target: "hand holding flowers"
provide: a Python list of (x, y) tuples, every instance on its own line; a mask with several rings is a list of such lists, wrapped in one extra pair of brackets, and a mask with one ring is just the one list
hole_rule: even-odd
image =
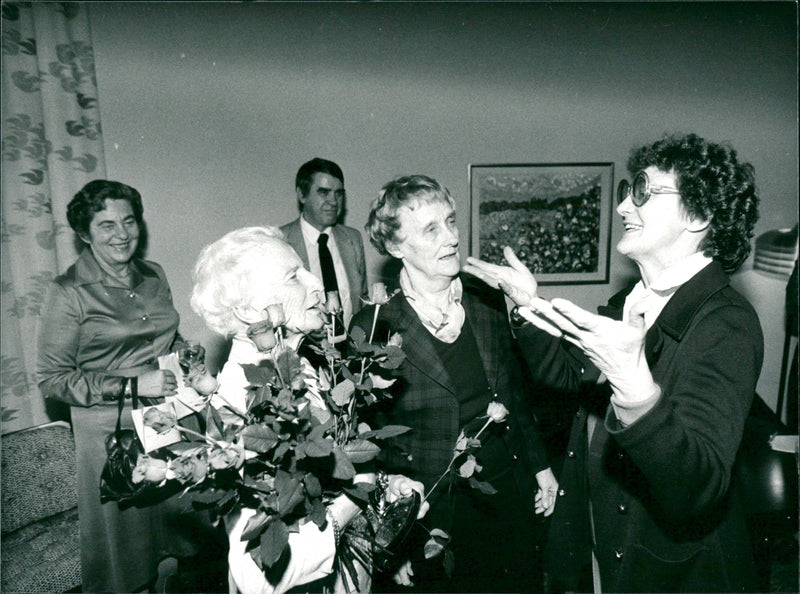
[[(409, 427), (389, 426), (374, 429), (359, 420), (359, 411), (389, 396), (387, 390), (394, 380), (386, 376), (405, 359), (396, 336), (387, 345), (373, 345), (359, 328), (347, 337), (347, 348), (337, 348), (334, 310), (319, 343), (307, 336), (306, 345), (326, 362), (314, 367), (283, 341), (284, 313), (275, 306), (267, 310), (267, 319), (249, 327), (248, 335), (259, 350), (267, 349), (269, 356), (258, 365), (241, 365), (249, 386), (243, 406), (224, 416), (211, 403), (226, 399), (221, 391), (208, 401), (202, 413), (206, 428), (202, 434), (180, 426), (174, 416), (159, 410), (145, 416), (145, 424), (157, 431), (179, 430), (185, 440), (140, 458), (134, 474), (136, 481), (163, 485), (174, 480), (198, 494), (196, 500), (222, 516), (237, 509), (249, 508), (256, 513), (249, 517), (242, 536), (254, 561), (264, 570), (275, 565), (288, 547), (288, 535), (301, 523), (313, 522), (321, 529), (328, 525), (326, 506), (343, 495), (363, 509), (369, 505), (374, 486), (369, 469), (380, 450), (379, 441), (409, 431)], [(369, 564), (372, 548), (369, 523), (362, 522), (363, 532), (343, 531), (339, 549), (340, 570), (354, 577), (356, 561)], [(389, 505), (419, 492), (418, 502), (423, 498), (423, 484), (398, 476), (390, 476), (384, 496)], [(217, 390), (217, 385), (201, 361), (188, 364), (187, 381), (206, 395)], [(413, 509), (412, 521), (427, 512), (428, 503)]]

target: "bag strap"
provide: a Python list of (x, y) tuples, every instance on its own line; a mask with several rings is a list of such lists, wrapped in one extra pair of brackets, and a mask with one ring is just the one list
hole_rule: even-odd
[(132, 405), (133, 409), (138, 409), (138, 379), (137, 375), (129, 378), (129, 383), (131, 390), (130, 389), (131, 395)]
[(125, 395), (126, 389), (130, 380), (129, 378), (124, 378), (123, 381), (122, 388), (119, 393), (117, 398), (118, 400), (118, 414), (115, 431), (115, 434), (119, 437), (121, 430), (121, 418), (124, 407)]
[(138, 377), (134, 376), (129, 378), (124, 378), (122, 388), (118, 396), (118, 416), (116, 424), (115, 433), (119, 436), (121, 429), (121, 418), (124, 407), (125, 397), (128, 387), (130, 387), (130, 391), (133, 409), (138, 409)]

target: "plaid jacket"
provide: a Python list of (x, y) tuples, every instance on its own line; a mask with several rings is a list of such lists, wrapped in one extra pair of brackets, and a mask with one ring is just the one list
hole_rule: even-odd
[[(438, 355), (431, 334), (422, 324), (401, 291), (380, 308), (375, 331), (375, 341), (385, 341), (390, 334), (401, 333), (406, 360), (399, 369), (394, 399), (385, 405), (373, 423), (412, 426), (412, 431), (393, 440), (395, 448), (385, 447), (381, 458), (388, 471), (404, 474), (422, 482), (428, 491), (449, 465), (459, 431), (459, 406), (453, 385)], [(463, 274), (464, 293), (462, 302), (475, 337), (488, 383), (487, 404), (495, 395), (510, 411), (503, 436), (514, 461), (514, 475), (521, 492), (532, 507), (537, 485), (534, 474), (549, 466), (532, 414), (522, 394), (523, 367), (510, 331), (502, 294), (487, 287), (472, 277)], [(426, 519), (433, 526), (449, 530), (452, 516), (452, 498), (446, 497), (448, 485), (443, 482), (429, 500), (432, 508)], [(374, 306), (368, 306), (354, 317), (352, 325), (359, 325), (369, 336), (374, 314)]]

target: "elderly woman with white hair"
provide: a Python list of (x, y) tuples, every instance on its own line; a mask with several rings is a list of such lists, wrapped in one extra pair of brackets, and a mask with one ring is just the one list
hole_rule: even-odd
[[(262, 352), (248, 333), (248, 329), (266, 320), (268, 309), (274, 311), (282, 309), (285, 320), (283, 324), (284, 343), (296, 350), (305, 335), (321, 329), (325, 320), (322, 285), (314, 275), (303, 268), (300, 258), (284, 240), (281, 231), (275, 227), (249, 227), (233, 231), (203, 249), (195, 265), (191, 306), (212, 330), (232, 339), (230, 356), (217, 377), (219, 387), (210, 402), (220, 410), (244, 411), (248, 385), (242, 365), (258, 364), (271, 356), (270, 352)], [(227, 516), (226, 523), (229, 539), (229, 584), (232, 592), (260, 594), (283, 592), (299, 585), (326, 578), (333, 581), (336, 548), (335, 527), (344, 529), (359, 512), (359, 508), (347, 495), (340, 495), (326, 508), (330, 519), (324, 530), (312, 522), (301, 523), (298, 531), (289, 535), (291, 554), (285, 569), (279, 577), (267, 576), (257, 565), (247, 550), (247, 542), (242, 540), (243, 531), (256, 510), (245, 508)], [(411, 490), (424, 491), (421, 484), (399, 476), (392, 476), (386, 492), (387, 501), (411, 494)], [(375, 482), (375, 475), (359, 474), (352, 482)], [(364, 576), (357, 591), (369, 589), (369, 576)], [(344, 585), (338, 575), (333, 586), (335, 591), (341, 591)]]

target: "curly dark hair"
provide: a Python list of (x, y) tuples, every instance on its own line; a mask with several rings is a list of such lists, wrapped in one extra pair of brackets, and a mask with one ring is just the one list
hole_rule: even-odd
[(67, 219), (71, 227), (79, 237), (88, 237), (90, 225), (96, 213), (106, 209), (106, 200), (127, 200), (131, 206), (135, 219), (141, 230), (143, 223), (143, 208), (141, 196), (137, 190), (130, 186), (116, 181), (98, 179), (89, 182), (76, 194), (67, 206)]
[(681, 135), (668, 135), (652, 144), (633, 150), (628, 161), (628, 168), (632, 175), (652, 165), (665, 172), (674, 172), (682, 203), (689, 215), (710, 221), (709, 231), (700, 246), (703, 254), (719, 262), (729, 274), (735, 272), (750, 254), (754, 226), (758, 218), (759, 197), (756, 190), (753, 165), (739, 161), (736, 151), (728, 145), (712, 143), (695, 134)]

